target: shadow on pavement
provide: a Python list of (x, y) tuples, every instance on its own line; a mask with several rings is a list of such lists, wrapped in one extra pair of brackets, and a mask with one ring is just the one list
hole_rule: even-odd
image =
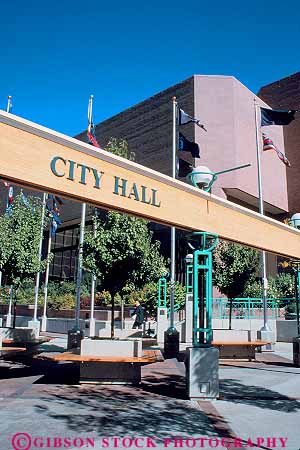
[[(86, 433), (94, 431), (103, 436), (131, 436), (135, 435), (152, 436), (160, 440), (171, 435), (182, 436), (199, 436), (216, 435), (213, 424), (202, 411), (188, 402), (163, 396), (153, 395), (151, 391), (146, 391), (144, 385), (138, 388), (114, 386), (68, 386), (55, 391), (47, 392), (45, 398), (41, 397), (40, 401), (46, 400), (42, 404), (36, 405), (35, 410), (41, 414), (45, 414), (50, 418), (63, 422), (69, 430), (79, 430)], [(58, 405), (60, 412), (63, 405), (63, 412), (57, 413)]]
[(300, 410), (300, 402), (270, 389), (255, 385), (246, 385), (234, 379), (220, 380), (220, 400), (232, 400), (237, 403), (254, 406), (265, 409), (272, 410), (279, 410), (285, 412), (294, 412)]
[(0, 379), (9, 379), (42, 375), (42, 378), (40, 378), (39, 383), (46, 384), (77, 384), (79, 380), (79, 365), (72, 363), (58, 363), (50, 360), (34, 359), (25, 356), (23, 357), (19, 356), (11, 359), (1, 361), (0, 366)]

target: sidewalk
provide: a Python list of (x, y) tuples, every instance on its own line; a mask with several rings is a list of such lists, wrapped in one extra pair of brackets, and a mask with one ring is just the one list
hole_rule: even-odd
[[(259, 441), (261, 448), (285, 448), (289, 450), (298, 450), (300, 446), (300, 369), (292, 366), (291, 361), (282, 357), (291, 355), (291, 344), (280, 344), (274, 353), (258, 353), (256, 362), (223, 361), (220, 367), (220, 399), (213, 401), (190, 402), (186, 397), (185, 388), (184, 365), (173, 359), (143, 367), (143, 381), (140, 387), (120, 386), (75, 385), (78, 374), (78, 366), (68, 363), (57, 364), (38, 360), (26, 361), (20, 357), (11, 362), (0, 362), (0, 450), (39, 448), (153, 448), (211, 448), (254, 448), (258, 438), (265, 439)], [(65, 345), (65, 338), (57, 335), (53, 341), (42, 345), (44, 351)], [(27, 433), (19, 443), (16, 438), (12, 447), (12, 438), (15, 433)], [(31, 435), (31, 447), (25, 445), (28, 439)], [(230, 445), (229, 437), (235, 445)], [(94, 447), (90, 444), (94, 438)]]

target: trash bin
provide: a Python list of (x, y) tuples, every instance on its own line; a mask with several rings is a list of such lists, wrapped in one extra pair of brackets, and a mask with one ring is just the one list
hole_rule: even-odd
[(164, 336), (164, 356), (166, 359), (169, 358), (175, 358), (178, 356), (179, 352), (179, 333), (175, 327), (170, 327), (165, 331)]
[(81, 344), (81, 340), (83, 339), (84, 335), (83, 330), (73, 329), (68, 331), (67, 350), (76, 349), (80, 348)]
[(297, 337), (293, 338), (293, 360), (295, 366), (300, 367), (300, 337)]

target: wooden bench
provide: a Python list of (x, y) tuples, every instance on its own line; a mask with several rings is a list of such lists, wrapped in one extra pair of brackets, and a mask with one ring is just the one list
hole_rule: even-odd
[(213, 341), (212, 344), (213, 346), (218, 348), (220, 353), (220, 359), (247, 359), (250, 361), (255, 359), (255, 353), (256, 349), (264, 346), (268, 344), (268, 342), (262, 341)]
[(42, 358), (51, 359), (55, 361), (62, 361), (85, 362), (107, 362), (118, 363), (122, 362), (127, 363), (139, 363), (143, 365), (152, 363), (156, 362), (160, 362), (165, 361), (163, 357), (160, 350), (144, 349), (141, 357), (129, 357), (107, 356), (84, 356), (72, 351), (68, 352), (65, 352), (53, 355), (49, 353), (40, 355), (37, 357)]
[(0, 347), (0, 357), (7, 356), (9, 356), (13, 354), (26, 351), (26, 348), (20, 347)]
[(21, 345), (32, 346), (39, 345), (50, 341), (52, 339), (45, 337), (41, 337), (39, 338), (34, 340), (26, 341), (17, 340), (4, 338), (2, 341), (2, 344), (5, 345), (9, 346), (20, 343)]
[(59, 362), (63, 361), (70, 362), (76, 362), (80, 363), (80, 383), (103, 384), (138, 384), (141, 380), (141, 366), (164, 361), (163, 357), (160, 350), (144, 349), (141, 357), (129, 357), (107, 356), (83, 356), (74, 351), (57, 354), (46, 353), (36, 356), (40, 358), (48, 359)]

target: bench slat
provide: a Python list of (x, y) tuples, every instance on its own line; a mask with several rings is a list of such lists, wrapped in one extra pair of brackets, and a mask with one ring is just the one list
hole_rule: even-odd
[(264, 346), (268, 344), (268, 342), (264, 341), (213, 341), (212, 344), (214, 346), (246, 346), (255, 347)]
[(161, 354), (160, 350), (143, 350), (143, 357), (128, 357), (106, 356), (84, 356), (77, 354), (73, 352), (66, 352), (54, 355), (49, 354), (39, 355), (40, 358), (53, 359), (51, 360), (58, 361), (97, 362), (101, 362), (138, 363), (149, 363), (165, 361), (164, 360)]

